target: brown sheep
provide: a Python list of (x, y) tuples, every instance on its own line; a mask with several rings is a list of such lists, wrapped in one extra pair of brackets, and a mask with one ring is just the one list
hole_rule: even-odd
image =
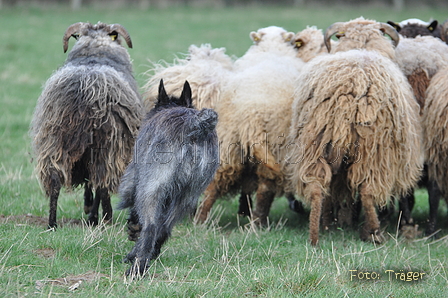
[[(290, 133), (288, 137), (289, 149), (289, 158), (285, 164), (293, 187), (306, 203), (311, 204), (310, 223), (310, 240), (312, 245), (318, 244), (319, 222), (322, 210), (322, 204), (331, 198), (353, 200), (356, 192), (359, 192), (366, 219), (361, 235), (362, 240), (383, 241), (375, 206), (384, 206), (392, 195), (404, 194), (416, 183), (421, 171), (421, 152), (419, 144), (418, 108), (407, 80), (394, 62), (394, 47), (398, 42), (398, 34), (389, 25), (359, 18), (345, 23), (335, 23), (326, 30), (325, 42), (331, 54), (316, 57), (305, 65), (297, 82)], [(340, 41), (331, 49), (329, 40), (336, 33)], [(383, 34), (391, 35), (393, 44)]]

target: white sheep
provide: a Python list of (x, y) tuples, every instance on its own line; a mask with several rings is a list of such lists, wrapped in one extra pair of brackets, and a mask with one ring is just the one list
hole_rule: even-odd
[[(348, 22), (334, 24), (325, 31), (325, 43), (331, 54), (316, 57), (305, 65), (297, 81), (290, 133), (288, 137), (289, 151), (289, 158), (286, 166), (292, 185), (305, 202), (311, 204), (310, 223), (310, 238), (312, 246), (318, 243), (319, 224), (323, 201), (347, 199), (353, 201), (355, 193), (359, 193), (366, 219), (361, 235), (363, 240), (383, 241), (375, 206), (384, 206), (392, 195), (405, 193), (417, 182), (421, 169), (421, 152), (419, 144), (418, 108), (407, 80), (394, 62), (395, 56), (394, 46), (398, 44), (398, 34), (391, 26), (374, 21), (359, 18)], [(336, 34), (340, 39), (333, 48), (330, 44), (330, 37)], [(385, 33), (391, 36), (392, 42), (384, 36)]]
[(233, 188), (246, 184), (245, 180), (249, 179), (257, 182), (248, 184), (256, 186), (257, 194), (257, 204), (253, 213), (263, 225), (267, 222), (267, 216), (274, 196), (284, 191), (284, 175), (280, 165), (283, 148), (290, 121), (295, 79), (303, 65), (303, 61), (296, 57), (296, 53), (290, 41), (294, 34), (279, 27), (272, 26), (251, 32), (250, 36), (254, 43), (242, 57), (235, 61), (234, 73), (224, 86), (222, 97), (215, 108), (220, 116), (217, 128), (220, 145), (221, 165), (213, 181), (205, 192), (205, 198), (201, 206), (198, 219), (203, 222), (207, 217), (211, 207), (218, 197), (228, 193), (232, 193)]

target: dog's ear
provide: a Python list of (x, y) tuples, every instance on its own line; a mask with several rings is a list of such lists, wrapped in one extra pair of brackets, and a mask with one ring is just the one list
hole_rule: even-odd
[(181, 95), (179, 99), (182, 106), (184, 106), (188, 108), (192, 108), (192, 106), (191, 89), (189, 84), (188, 81), (185, 81), (183, 89)]
[(165, 105), (169, 104), (171, 100), (170, 99), (165, 90), (164, 86), (163, 79), (161, 79), (159, 85), (158, 93), (159, 91), (158, 98), (158, 105)]

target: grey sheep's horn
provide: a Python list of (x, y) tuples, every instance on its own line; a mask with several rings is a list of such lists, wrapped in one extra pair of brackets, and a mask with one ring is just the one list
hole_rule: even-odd
[(394, 47), (398, 47), (397, 46), (399, 42), (399, 35), (397, 31), (390, 25), (386, 23), (380, 23), (380, 30), (384, 33), (390, 36), (393, 42)]
[(63, 38), (63, 47), (64, 53), (67, 52), (68, 46), (68, 41), (71, 36), (75, 33), (78, 32), (84, 23), (80, 22), (79, 22), (71, 25), (67, 28)]
[(132, 48), (132, 42), (130, 36), (128, 32), (122, 25), (118, 24), (111, 24), (109, 28), (111, 32), (114, 31), (115, 31), (122, 36), (125, 40), (129, 48)]
[(330, 40), (332, 36), (340, 31), (340, 28), (345, 24), (342, 22), (336, 22), (328, 27), (325, 32), (324, 38), (324, 42), (327, 49), (330, 54), (331, 49), (331, 45)]

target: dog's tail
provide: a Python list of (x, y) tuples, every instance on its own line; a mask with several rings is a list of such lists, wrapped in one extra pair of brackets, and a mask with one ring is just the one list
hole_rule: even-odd
[(218, 121), (218, 114), (212, 109), (203, 108), (197, 115), (198, 124), (194, 127), (197, 127), (188, 135), (194, 139), (199, 141), (202, 140), (206, 139), (209, 135), (210, 133), (214, 132), (215, 129)]

